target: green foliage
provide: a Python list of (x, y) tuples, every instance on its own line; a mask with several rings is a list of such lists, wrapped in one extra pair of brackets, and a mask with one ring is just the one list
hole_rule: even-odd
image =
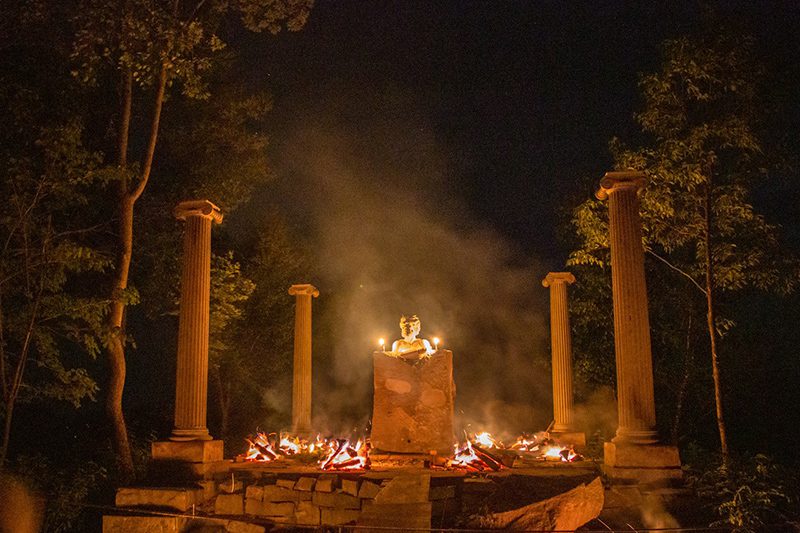
[(85, 369), (67, 367), (63, 356), (64, 350), (81, 352), (92, 357), (96, 356), (102, 343), (101, 326), (106, 307), (102, 301), (73, 288), (76, 279), (104, 272), (110, 264), (109, 257), (92, 246), (87, 238), (91, 228), (80, 228), (80, 210), (86, 209), (91, 189), (102, 183), (102, 177), (95, 172), (100, 156), (87, 150), (81, 144), (82, 127), (74, 121), (65, 125), (41, 129), (33, 144), (27, 147), (5, 144), (11, 150), (0, 154), (0, 193), (6, 200), (0, 208), (0, 296), (0, 353), (3, 365), (4, 404), (6, 409), (17, 399), (14, 389), (14, 380), (21, 380), (18, 390), (20, 400), (41, 396), (68, 401), (77, 406), (84, 397), (92, 397), (98, 388)]
[(792, 510), (798, 501), (797, 487), (790, 474), (766, 456), (759, 454), (735, 460), (727, 467), (717, 460), (704, 464), (696, 464), (687, 471), (687, 479), (706, 506), (720, 518), (711, 526), (730, 526), (735, 533), (752, 533), (770, 531), (770, 526), (796, 518), (797, 512)]
[(121, 4), (104, 0), (79, 0), (74, 23), (76, 27), (72, 58), (76, 66), (72, 74), (84, 84), (97, 85), (103, 76), (104, 69), (110, 68), (112, 72), (130, 72), (137, 85), (147, 88), (155, 85), (163, 67), (169, 74), (169, 84), (178, 81), (184, 95), (191, 98), (206, 99), (209, 95), (204, 77), (211, 69), (215, 55), (225, 48), (226, 44), (218, 29), (225, 27), (224, 21), (238, 18), (248, 30), (257, 32), (265, 29), (275, 34), (285, 27), (291, 31), (297, 31), (303, 27), (313, 4), (312, 0), (274, 0), (267, 2), (260, 0), (223, 0), (186, 2), (155, 0), (135, 0)]

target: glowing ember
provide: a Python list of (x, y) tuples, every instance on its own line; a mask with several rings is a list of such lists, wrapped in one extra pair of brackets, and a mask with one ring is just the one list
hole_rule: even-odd
[(581, 455), (576, 453), (572, 447), (554, 446), (550, 446), (544, 451), (543, 458), (548, 461), (573, 462), (579, 461), (583, 459)]
[(327, 442), (328, 454), (323, 460), (319, 462), (321, 470), (350, 470), (365, 469), (369, 468), (368, 446), (360, 438), (353, 447), (349, 439), (332, 439)]

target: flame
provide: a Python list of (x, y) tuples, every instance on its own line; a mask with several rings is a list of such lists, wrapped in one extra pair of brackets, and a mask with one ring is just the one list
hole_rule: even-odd
[(511, 447), (511, 449), (522, 451), (526, 451), (531, 452), (539, 450), (539, 445), (538, 441), (536, 437), (531, 437), (524, 435), (518, 437), (515, 443)]
[(325, 445), (328, 449), (328, 455), (319, 462), (321, 470), (352, 470), (365, 469), (369, 468), (368, 447), (362, 439), (359, 439), (353, 447), (349, 439), (330, 439)]
[(245, 461), (264, 462), (268, 462), (280, 458), (280, 454), (276, 452), (273, 448), (268, 435), (259, 431), (254, 439), (246, 439), (249, 444), (249, 448), (245, 454)]
[(489, 448), (499, 447), (498, 442), (494, 439), (490, 433), (486, 432), (482, 432), (477, 434), (473, 438), (473, 442), (474, 442), (482, 447)]

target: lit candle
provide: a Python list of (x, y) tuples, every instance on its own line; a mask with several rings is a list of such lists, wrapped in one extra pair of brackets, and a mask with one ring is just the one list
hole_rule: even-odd
[(385, 352), (385, 340), (384, 338), (380, 338), (379, 341), (379, 343), (381, 347), (381, 351)]
[(440, 341), (441, 340), (437, 337), (434, 337), (434, 346), (436, 351), (438, 351), (438, 345)]

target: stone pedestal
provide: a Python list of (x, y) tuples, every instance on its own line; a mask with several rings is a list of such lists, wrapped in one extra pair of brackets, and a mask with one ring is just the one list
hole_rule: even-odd
[(371, 443), (374, 450), (394, 453), (427, 454), (434, 449), (438, 454), (449, 456), (453, 452), (454, 436), (453, 427), (455, 390), (453, 382), (452, 352), (440, 349), (429, 358), (423, 358), (413, 364), (383, 352), (373, 353), (374, 369), (374, 396)]
[(293, 432), (298, 435), (310, 434), (312, 427), (311, 423), (312, 403), (312, 340), (311, 333), (312, 310), (311, 297), (319, 297), (319, 291), (311, 284), (297, 284), (290, 286), (288, 293), (296, 297), (296, 305), (294, 343), (293, 372), (292, 421)]
[(567, 286), (575, 282), (575, 276), (568, 272), (550, 272), (542, 282), (543, 286), (550, 288), (550, 307), (553, 398), (554, 420), (552, 433), (563, 440), (571, 438), (585, 445), (585, 436), (574, 428), (572, 362), (572, 349), (567, 297)]
[(186, 222), (186, 230), (184, 239), (178, 343), (175, 412), (175, 425), (170, 439), (176, 441), (211, 440), (206, 426), (207, 406), (208, 358), (210, 288), (211, 222), (221, 223), (222, 215), (219, 209), (207, 200), (181, 202), (176, 208), (175, 217)]

